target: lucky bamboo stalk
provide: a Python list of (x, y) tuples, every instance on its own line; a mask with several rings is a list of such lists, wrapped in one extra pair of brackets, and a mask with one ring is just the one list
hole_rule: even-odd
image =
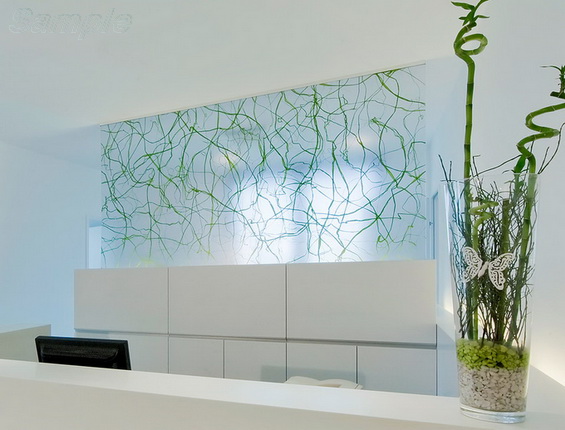
[[(479, 0), (476, 5), (460, 2), (453, 2), (454, 5), (465, 10), (467, 14), (461, 18), (463, 24), (454, 41), (454, 53), (465, 62), (467, 69), (463, 174), (464, 182), (462, 196), (466, 210), (457, 222), (464, 244), (480, 253), (484, 253), (483, 246), (485, 223), (497, 213), (500, 218), (500, 237), (495, 240), (496, 249), (491, 251), (495, 256), (510, 253), (515, 256), (517, 268), (512, 288), (504, 287), (489, 305), (481, 302), (485, 300), (484, 286), (489, 282), (476, 277), (466, 281), (465, 286), (460, 298), (466, 309), (460, 315), (462, 333), (472, 340), (479, 340), (479, 326), (492, 324), (492, 340), (510, 343), (517, 340), (522, 330), (520, 321), (523, 317), (523, 305), (522, 298), (531, 274), (530, 260), (532, 235), (533, 211), (536, 198), (536, 173), (540, 174), (553, 158), (555, 153), (548, 159), (544, 158), (539, 171), (533, 149), (534, 143), (538, 140), (560, 136), (560, 130), (534, 123), (534, 119), (541, 115), (565, 109), (565, 103), (549, 106), (532, 112), (526, 118), (526, 126), (536, 133), (519, 141), (517, 145), (519, 156), (513, 171), (515, 180), (511, 188), (510, 200), (503, 201), (502, 208), (496, 210), (495, 195), (482, 191), (479, 196), (473, 194), (471, 179), (479, 174), (473, 171), (472, 137), (475, 79), (475, 62), (472, 57), (481, 53), (487, 47), (488, 39), (482, 34), (473, 32), (479, 19), (488, 17), (478, 14), (478, 9), (489, 0)], [(510, 205), (522, 200), (520, 208), (519, 234), (514, 245), (510, 244), (509, 233), (511, 226)], [(559, 70), (560, 76), (560, 87), (558, 91), (552, 92), (551, 96), (565, 99), (565, 66), (547, 66)], [(484, 259), (489, 256), (484, 254), (480, 257)], [(509, 305), (511, 310), (505, 313)]]
[[(524, 222), (522, 227), (520, 251), (518, 257), (518, 267), (516, 288), (514, 292), (513, 303), (511, 315), (509, 342), (516, 339), (520, 328), (518, 322), (521, 304), (522, 290), (527, 282), (526, 270), (528, 265), (532, 224), (531, 219), (536, 197), (535, 190), (536, 173), (541, 172), (547, 165), (542, 166), (538, 172), (536, 158), (532, 150), (536, 140), (552, 138), (559, 136), (561, 131), (550, 127), (535, 124), (533, 120), (539, 116), (565, 109), (565, 102), (535, 110), (526, 116), (526, 126), (531, 130), (537, 132), (524, 138), (517, 143), (517, 147), (521, 155), (513, 170), (516, 177), (523, 172), (529, 172), (524, 212)], [(560, 90), (553, 92), (549, 96), (565, 99), (565, 66), (548, 66), (557, 69), (560, 73)], [(532, 144), (529, 150), (526, 144)]]
[[(475, 78), (475, 63), (472, 57), (482, 52), (488, 44), (487, 38), (481, 33), (469, 34), (477, 25), (477, 20), (487, 16), (477, 14), (478, 7), (489, 0), (480, 0), (478, 4), (474, 6), (467, 3), (453, 2), (454, 5), (469, 11), (467, 15), (461, 18), (463, 22), (463, 26), (455, 38), (454, 45), (455, 54), (465, 62), (467, 67), (466, 102), (465, 113), (466, 117), (464, 143), (464, 155), (463, 178), (468, 180), (471, 176), (472, 158), (471, 144), (473, 121), (473, 109)], [(473, 338), (478, 338), (478, 313), (477, 309), (478, 283), (475, 279), (468, 282), (466, 295), (468, 314), (466, 324)], [(473, 243), (472, 232), (471, 214), (467, 211), (464, 221), (464, 236), (469, 245)], [(472, 199), (470, 184), (466, 181), (464, 187), (464, 198), (466, 207), (470, 207)], [(465, 48), (468, 43), (478, 42), (479, 46), (472, 49)]]

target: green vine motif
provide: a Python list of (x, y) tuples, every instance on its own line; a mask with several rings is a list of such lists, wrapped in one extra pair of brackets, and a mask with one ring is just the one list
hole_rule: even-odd
[(108, 125), (103, 128), (106, 138), (103, 144), (103, 255), (106, 267), (133, 265), (151, 261), (155, 264), (187, 264), (362, 260), (384, 258), (396, 252), (421, 253), (424, 227), (423, 194), (424, 169), (420, 154), (423, 114), (421, 68), (416, 67), (380, 73), (271, 94)]

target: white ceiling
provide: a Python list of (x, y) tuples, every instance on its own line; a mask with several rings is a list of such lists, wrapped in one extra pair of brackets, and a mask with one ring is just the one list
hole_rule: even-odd
[[(93, 166), (98, 162), (98, 124), (133, 118), (262, 93), (413, 63), (448, 54), (451, 49), (451, 38), (456, 30), (458, 13), (444, 0), (248, 0), (135, 0), (119, 1), (101, 0), (94, 2), (71, 0), (3, 0), (0, 6), (0, 56), (0, 143), (15, 145)], [(68, 30), (49, 32), (43, 23), (56, 21), (61, 14), (78, 14), (84, 25), (93, 13), (111, 21), (122, 14), (131, 18), (131, 26), (121, 33), (111, 26), (104, 32), (96, 29), (83, 37)], [(19, 17), (27, 13), (30, 20), (27, 26)]]

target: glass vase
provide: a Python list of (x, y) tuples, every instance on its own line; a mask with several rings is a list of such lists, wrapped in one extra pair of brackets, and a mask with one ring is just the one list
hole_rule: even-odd
[(465, 415), (488, 421), (506, 423), (520, 422), (525, 420), (530, 348), (530, 313), (529, 304), (534, 266), (535, 224), (537, 216), (537, 174), (509, 174), (505, 176), (479, 176), (461, 181), (447, 181), (445, 185), (448, 230), (456, 328), (456, 346), (461, 410)]

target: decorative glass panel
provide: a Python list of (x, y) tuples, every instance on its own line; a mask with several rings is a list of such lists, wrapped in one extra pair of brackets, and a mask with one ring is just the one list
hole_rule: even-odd
[(425, 258), (425, 232), (423, 184), (425, 159), (423, 144), (424, 104), (422, 100), (424, 66), (418, 66), (191, 109), (103, 126), (103, 206), (102, 253), (105, 267), (148, 265), (243, 264), (257, 263)]

